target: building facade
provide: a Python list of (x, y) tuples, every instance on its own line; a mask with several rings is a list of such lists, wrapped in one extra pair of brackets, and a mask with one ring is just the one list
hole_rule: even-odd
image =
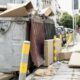
[(0, 5), (6, 5), (8, 3), (22, 3), (26, 1), (27, 0), (0, 0)]
[(44, 8), (48, 6), (52, 6), (51, 5), (52, 0), (42, 0), (43, 6), (42, 4), (43, 8)]

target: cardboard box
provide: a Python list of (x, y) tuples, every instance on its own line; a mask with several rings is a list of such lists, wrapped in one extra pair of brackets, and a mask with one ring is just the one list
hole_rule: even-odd
[(60, 54), (63, 56), (60, 56), (61, 60), (70, 60), (71, 54), (72, 56), (72, 51), (70, 51), (70, 49), (65, 48), (63, 49), (62, 50)]
[(80, 53), (76, 53), (76, 52), (72, 54), (69, 62), (69, 67), (80, 67)]
[(1, 14), (3, 11), (0, 11)]
[(12, 74), (8, 74), (0, 73), (0, 80), (9, 80), (15, 76)]
[(48, 7), (46, 8), (41, 10), (40, 14), (42, 15), (49, 16), (53, 16), (54, 14), (51, 8), (52, 7)]
[(22, 6), (22, 4), (18, 4), (12, 3), (8, 3), (7, 5), (7, 9), (10, 9), (16, 7), (14, 8), (21, 6)]
[(0, 13), (0, 17), (19, 17), (26, 16), (30, 14), (33, 8), (33, 6), (31, 2), (32, 1), (28, 1), (30, 2), (24, 3), (22, 5), (14, 7), (4, 11), (5, 12)]
[(68, 60), (69, 61), (72, 54), (73, 53), (58, 53), (57, 56), (57, 60), (61, 61), (62, 60)]
[(47, 66), (53, 63), (53, 39), (49, 40), (45, 40), (44, 43), (44, 54), (45, 64), (43, 65)]

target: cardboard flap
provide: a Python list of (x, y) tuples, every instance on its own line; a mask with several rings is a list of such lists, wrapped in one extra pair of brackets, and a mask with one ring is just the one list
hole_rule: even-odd
[(0, 14), (0, 17), (19, 17), (26, 16), (31, 13), (31, 12), (33, 8), (33, 4), (32, 6), (31, 0), (30, 2), (22, 4), (22, 5), (12, 8), (9, 9), (5, 11)]
[(49, 7), (46, 8), (42, 10), (41, 10), (40, 14), (42, 15), (49, 16), (55, 15), (54, 14), (51, 8)]
[(80, 53), (73, 53), (71, 56), (69, 63), (69, 67), (80, 67)]

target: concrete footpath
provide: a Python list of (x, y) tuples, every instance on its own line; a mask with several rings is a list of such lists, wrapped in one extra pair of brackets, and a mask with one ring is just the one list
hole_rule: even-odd
[(53, 68), (54, 66), (57, 71), (55, 75), (51, 76), (39, 77), (34, 75), (34, 73), (30, 75), (25, 79), (28, 80), (80, 80), (80, 68), (69, 68), (68, 65), (68, 61), (60, 61), (62, 62), (57, 62), (53, 64), (52, 63)]

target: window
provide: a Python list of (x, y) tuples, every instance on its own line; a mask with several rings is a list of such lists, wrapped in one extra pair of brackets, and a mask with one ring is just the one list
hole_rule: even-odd
[(43, 6), (43, 8), (51, 5), (51, 1), (53, 0), (42, 0)]

